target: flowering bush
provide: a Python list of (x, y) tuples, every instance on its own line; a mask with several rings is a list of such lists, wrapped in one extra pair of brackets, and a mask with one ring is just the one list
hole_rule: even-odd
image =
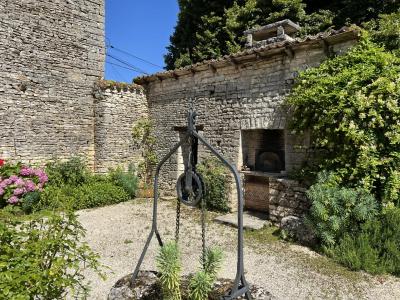
[(4, 160), (0, 160), (0, 207), (3, 207), (9, 204), (12, 205), (22, 205), (25, 198), (30, 198), (31, 194), (35, 194), (42, 191), (48, 180), (47, 174), (41, 169), (32, 168), (19, 163), (13, 164), (6, 163)]

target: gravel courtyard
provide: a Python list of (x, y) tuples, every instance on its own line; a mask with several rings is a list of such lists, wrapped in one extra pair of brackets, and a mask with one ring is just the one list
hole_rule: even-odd
[[(255, 232), (245, 232), (245, 267), (247, 280), (269, 290), (276, 299), (400, 299), (400, 279), (389, 276), (371, 276), (361, 272), (351, 272), (307, 248), (279, 241), (270, 234), (259, 234)], [(79, 211), (79, 219), (87, 230), (87, 240), (94, 251), (100, 254), (102, 263), (107, 266), (107, 279), (103, 281), (89, 271), (85, 277), (92, 282), (92, 291), (90, 299), (106, 299), (109, 290), (118, 279), (133, 271), (150, 230), (152, 215), (152, 201), (140, 199), (101, 208)], [(201, 248), (201, 239), (200, 216), (197, 210), (184, 208), (182, 212), (180, 244), (185, 274), (192, 272), (198, 268)], [(216, 214), (209, 214), (207, 233), (208, 245), (217, 245), (224, 250), (225, 257), (223, 267), (220, 273), (220, 277), (234, 278), (236, 269), (236, 229), (212, 222), (212, 218)], [(175, 230), (175, 207), (170, 201), (161, 201), (159, 207), (159, 230), (164, 241), (173, 239)], [(158, 246), (155, 238), (151, 244), (141, 269), (155, 269), (154, 260)]]

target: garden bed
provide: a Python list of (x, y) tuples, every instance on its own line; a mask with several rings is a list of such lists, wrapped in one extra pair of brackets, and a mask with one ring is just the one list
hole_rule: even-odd
[[(163, 299), (161, 286), (156, 272), (152, 271), (140, 271), (134, 285), (131, 284), (132, 274), (126, 275), (115, 283), (108, 296), (108, 300), (158, 300)], [(215, 284), (213, 292), (209, 296), (209, 300), (218, 300), (228, 292), (233, 285), (233, 281), (229, 279), (218, 279)], [(272, 295), (263, 288), (252, 285), (250, 287), (252, 296), (254, 300), (267, 300), (272, 299)], [(182, 277), (182, 299), (185, 300), (189, 298), (184, 292), (187, 288), (189, 281), (190, 275)], [(241, 300), (245, 298), (237, 298)]]

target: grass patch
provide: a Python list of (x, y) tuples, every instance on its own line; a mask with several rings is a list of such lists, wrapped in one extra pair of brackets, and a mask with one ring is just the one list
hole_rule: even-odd
[(244, 231), (244, 235), (245, 239), (252, 243), (263, 244), (271, 244), (280, 241), (279, 234), (279, 228), (272, 226), (265, 226), (265, 227), (259, 230), (246, 230)]

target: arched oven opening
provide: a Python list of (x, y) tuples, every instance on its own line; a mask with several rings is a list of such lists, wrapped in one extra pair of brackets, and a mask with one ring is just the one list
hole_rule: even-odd
[(259, 153), (256, 155), (256, 159), (255, 170), (258, 171), (265, 172), (276, 173), (280, 172), (284, 170), (284, 157), (282, 157), (284, 153), (280, 153), (283, 151), (275, 151), (273, 150), (267, 151), (262, 150), (257, 152)]

